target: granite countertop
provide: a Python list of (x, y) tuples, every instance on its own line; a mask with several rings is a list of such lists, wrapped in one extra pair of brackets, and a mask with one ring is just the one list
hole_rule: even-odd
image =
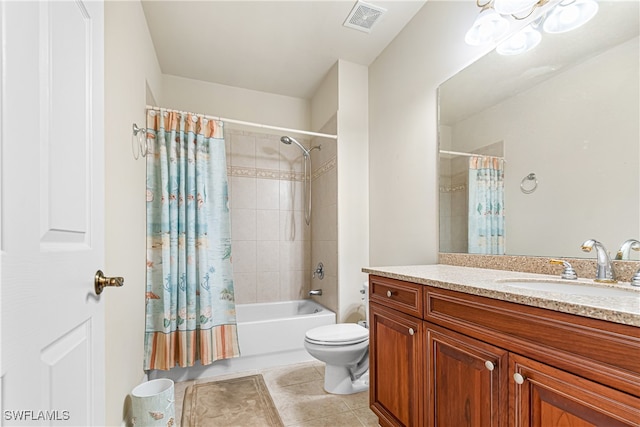
[[(628, 283), (608, 284), (601, 284), (588, 279), (568, 280), (561, 280), (559, 275), (549, 275), (436, 264), (432, 265), (398, 266), (388, 267), (370, 267), (361, 269), (364, 273), (395, 279), (486, 297), (603, 320), (640, 327), (640, 288), (632, 286)], [(519, 288), (500, 282), (511, 279), (517, 280), (532, 279), (539, 281), (556, 281), (569, 284), (586, 284), (599, 287), (603, 286), (634, 291), (638, 295), (608, 296), (592, 296)]]

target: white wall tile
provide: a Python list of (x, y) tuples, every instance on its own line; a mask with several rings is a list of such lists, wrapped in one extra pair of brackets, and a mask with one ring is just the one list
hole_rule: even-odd
[(234, 271), (234, 287), (235, 303), (240, 304), (255, 303), (257, 299), (256, 297), (257, 293), (256, 282), (256, 273), (242, 273)]
[[(325, 275), (338, 276), (338, 256), (337, 241), (312, 241), (312, 248), (311, 269), (314, 270), (318, 263), (322, 262), (324, 266)], [(361, 268), (361, 266), (354, 266), (354, 268)]]
[(282, 180), (280, 183), (280, 210), (304, 210), (304, 194), (303, 183), (299, 181), (286, 181)]
[[(280, 150), (280, 154), (279, 169), (282, 171), (295, 171), (299, 172), (303, 171), (303, 165), (304, 167), (303, 159), (304, 159), (302, 150), (297, 146), (292, 143), (291, 145), (281, 144)], [(300, 140), (297, 141), (301, 142)]]
[(244, 240), (244, 241), (251, 240), (255, 241), (257, 237), (257, 232), (256, 209), (233, 209), (231, 212), (231, 221), (232, 229), (231, 236), (233, 241)]
[(261, 241), (275, 241), (279, 240), (280, 232), (279, 234), (280, 224), (280, 211), (274, 210), (257, 210), (257, 233), (256, 240)]
[(311, 227), (306, 224), (304, 212), (302, 211), (280, 211), (280, 218), (279, 225), (280, 231), (279, 236), (281, 241), (296, 241), (309, 240), (311, 232)]
[(300, 270), (296, 270), (292, 271), (280, 272), (280, 286), (281, 298), (284, 300), (294, 300), (308, 298), (308, 293), (310, 289), (309, 285), (310, 283), (310, 276), (306, 271)]
[[(304, 218), (304, 194), (303, 182), (287, 178), (258, 178), (232, 175), (229, 180), (232, 228), (234, 276), (236, 280), (237, 301), (243, 303), (298, 299), (307, 297), (311, 279), (311, 227), (306, 225)], [(251, 174), (251, 170), (292, 171), (302, 172), (302, 155), (298, 147), (281, 145), (278, 136), (231, 131), (229, 149), (233, 174), (244, 175)], [(324, 191), (327, 199), (335, 201), (335, 189)], [(310, 143), (304, 139), (297, 139), (306, 146)]]
[(255, 240), (253, 241), (238, 241), (232, 242), (232, 260), (234, 273), (244, 273), (255, 272), (257, 263), (256, 242)]
[(333, 241), (337, 241), (337, 204), (322, 206), (317, 206), (313, 208), (313, 226), (311, 230), (311, 240), (320, 240), (325, 241), (329, 240)]
[(280, 243), (277, 241), (259, 241), (256, 243), (257, 251), (257, 272), (269, 272), (280, 271)]
[(256, 153), (255, 136), (242, 134), (233, 132), (231, 135), (231, 165), (234, 166), (256, 168)]
[(310, 241), (280, 241), (280, 271), (289, 271), (298, 269), (309, 270), (310, 262)]
[(232, 176), (230, 180), (232, 184), (231, 186), (230, 205), (232, 209), (256, 209), (256, 179), (247, 177), (238, 177)]
[(257, 302), (270, 302), (282, 300), (280, 285), (280, 272), (263, 272), (257, 274), (257, 284), (256, 288), (257, 292), (256, 298)]
[(280, 166), (280, 149), (282, 144), (277, 136), (264, 136), (266, 137), (257, 136), (255, 142), (255, 156), (256, 160), (255, 162), (256, 168), (262, 169), (279, 170)]
[(257, 192), (256, 197), (256, 209), (267, 209), (278, 210), (280, 207), (280, 181), (273, 179), (256, 179), (256, 188)]

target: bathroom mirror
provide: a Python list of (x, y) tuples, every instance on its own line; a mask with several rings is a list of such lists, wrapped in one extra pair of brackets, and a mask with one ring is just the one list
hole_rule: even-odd
[[(505, 255), (594, 258), (595, 254), (583, 253), (580, 248), (582, 242), (591, 238), (601, 241), (613, 257), (623, 242), (630, 238), (640, 239), (640, 118), (639, 1), (600, 1), (599, 13), (584, 26), (568, 33), (556, 34), (543, 33), (540, 45), (531, 51), (516, 56), (501, 56), (494, 51), (481, 58), (439, 86), (440, 203), (440, 252), (468, 253), (468, 156), (441, 153), (445, 151), (504, 157)], [(632, 251), (631, 259), (638, 260), (640, 252)]]

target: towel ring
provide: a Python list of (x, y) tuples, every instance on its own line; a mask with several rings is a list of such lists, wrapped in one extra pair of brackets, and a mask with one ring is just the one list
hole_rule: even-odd
[[(527, 175), (521, 180), (520, 186), (521, 190), (524, 194), (530, 194), (536, 190), (538, 185), (538, 180), (535, 174), (536, 173), (531, 173)], [(534, 181), (534, 183), (532, 187), (528, 189), (525, 188), (525, 182), (528, 181)]]
[(139, 160), (140, 156), (146, 157), (148, 148), (146, 134), (146, 129), (140, 128), (133, 122), (132, 131), (132, 135), (131, 139), (132, 149), (133, 155), (135, 160)]

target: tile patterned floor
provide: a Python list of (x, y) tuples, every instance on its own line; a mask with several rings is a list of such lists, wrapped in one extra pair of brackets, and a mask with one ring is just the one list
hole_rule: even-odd
[(369, 408), (368, 397), (368, 391), (351, 395), (334, 395), (325, 392), (323, 388), (324, 364), (320, 362), (311, 362), (255, 371), (248, 371), (232, 375), (175, 383), (176, 419), (180, 421), (184, 392), (189, 385), (199, 383), (261, 373), (263, 377), (283, 422), (286, 427), (361, 427), (378, 426), (378, 419)]

